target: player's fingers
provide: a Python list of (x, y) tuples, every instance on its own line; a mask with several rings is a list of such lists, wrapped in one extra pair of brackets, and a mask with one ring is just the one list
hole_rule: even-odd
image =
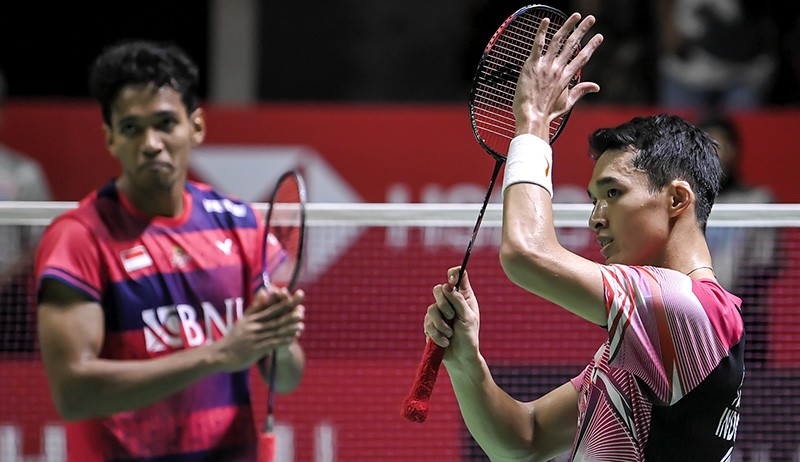
[(255, 312), (249, 315), (248, 319), (257, 326), (256, 329), (260, 332), (267, 332), (279, 329), (285, 326), (290, 326), (304, 321), (305, 309), (304, 305), (295, 302), (291, 300), (287, 300), (276, 304), (273, 304), (267, 309)]
[(301, 301), (303, 300), (305, 296), (305, 292), (301, 289), (297, 289), (291, 294), (293, 298), (297, 301)]
[[(460, 282), (458, 282), (459, 290), (461, 292), (468, 291), (472, 291), (471, 286), (469, 280), (467, 271), (465, 270), (461, 276)], [(450, 275), (450, 281), (452, 281), (452, 285), (454, 288), (460, 274), (460, 270), (453, 274)]]
[(581, 48), (577, 55), (566, 65), (564, 74), (571, 77), (581, 70), (588, 61), (589, 61), (593, 54), (603, 41), (604, 37), (600, 34), (596, 34)]
[(273, 347), (290, 343), (299, 337), (305, 330), (305, 323), (299, 323), (288, 326), (284, 326), (279, 329), (266, 331), (259, 337), (259, 343), (264, 346)]
[(448, 280), (448, 284), (454, 286), (458, 283), (458, 279), (461, 272), (461, 267), (459, 266), (455, 266), (448, 269), (447, 276)]
[(298, 305), (288, 310), (284, 311), (279, 314), (274, 314), (270, 316), (262, 315), (262, 312), (253, 317), (256, 324), (255, 330), (261, 335), (269, 336), (270, 335), (283, 335), (283, 333), (294, 330), (301, 330), (304, 328), (303, 321), (305, 321), (305, 306)]
[(453, 305), (445, 295), (446, 291), (452, 292), (453, 288), (449, 285), (438, 284), (440, 285), (435, 286), (433, 292), (435, 303), (442, 317), (447, 320), (451, 320), (458, 316), (458, 307)]
[(244, 312), (251, 311), (262, 309), (266, 306), (271, 297), (272, 288), (260, 288), (254, 296), (253, 301), (249, 307)]
[(291, 295), (287, 288), (271, 285), (267, 287), (259, 289), (254, 296), (251, 306), (257, 306), (261, 308), (264, 308), (269, 306), (287, 300)]
[(565, 53), (561, 52), (565, 45), (569, 44), (574, 35), (573, 31), (581, 18), (580, 13), (574, 13), (569, 16), (562, 26), (554, 33), (550, 41), (546, 54), (551, 56), (553, 60)]
[[(475, 301), (475, 296), (472, 289), (468, 271), (465, 270), (458, 285), (460, 290), (456, 291), (453, 291), (451, 295), (452, 297), (452, 305), (465, 307), (458, 314), (460, 318), (465, 318), (467, 311), (477, 311), (477, 304), (472, 304), (468, 303), (468, 300)], [(456, 282), (458, 271), (454, 279), (451, 279)], [(451, 285), (455, 286), (455, 282)]]
[[(455, 311), (458, 319), (463, 320), (471, 319), (473, 315), (470, 305), (467, 303), (465, 295), (461, 291), (457, 291), (451, 287), (447, 286), (442, 290), (447, 302)], [(462, 278), (462, 286), (464, 282)], [(467, 290), (462, 288), (462, 291)]]
[(449, 338), (454, 334), (453, 330), (443, 318), (437, 304), (431, 304), (428, 308), (424, 322), (424, 332), (426, 337), (430, 338), (438, 345), (444, 347), (449, 346)]
[(550, 23), (549, 18), (543, 18), (540, 22), (539, 26), (536, 33), (533, 45), (529, 59), (537, 59), (541, 57), (547, 40), (547, 33)]
[(281, 325), (263, 326), (258, 333), (259, 342), (263, 345), (272, 347), (287, 344), (300, 337), (305, 329), (305, 323), (298, 319), (293, 319), (292, 321)]
[(575, 46), (579, 45), (583, 38), (596, 22), (596, 18), (592, 15), (587, 15), (573, 30), (569, 37), (568, 44)]
[(582, 97), (589, 93), (597, 93), (600, 89), (599, 85), (593, 82), (582, 82), (578, 84), (571, 90), (570, 89), (568, 106), (571, 107), (575, 105)]
[(302, 333), (302, 330), (283, 333), (284, 335), (265, 337), (256, 344), (255, 349), (265, 356), (274, 354), (277, 349), (288, 346), (299, 339)]
[[(559, 61), (564, 64), (573, 58), (577, 50), (581, 48), (581, 42), (588, 31), (595, 24), (596, 20), (594, 16), (590, 15), (585, 18), (576, 26), (572, 20), (577, 16), (573, 14), (558, 33), (565, 32), (568, 34), (563, 37), (563, 42), (558, 42), (560, 47)], [(578, 19), (581, 16), (577, 15)]]

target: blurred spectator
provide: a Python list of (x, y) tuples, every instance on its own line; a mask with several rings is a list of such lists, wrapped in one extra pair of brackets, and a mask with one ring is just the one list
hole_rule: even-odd
[(779, 5), (775, 5), (773, 0), (773, 15), (778, 25), (778, 39), (781, 57), (780, 66), (770, 103), (780, 105), (795, 105), (800, 104), (800, 2), (783, 2)]
[(768, 13), (764, 3), (739, 0), (659, 0), (658, 11), (661, 50), (658, 65), (658, 102), (665, 107), (679, 107), (688, 106), (719, 109), (730, 108), (751, 108), (767, 103), (778, 67), (778, 48), (775, 23)]
[[(9, 201), (47, 201), (51, 198), (49, 185), (43, 172), (37, 161), (0, 143), (0, 200)], [(0, 126), (3, 121), (5, 100), (7, 93), (6, 79), (0, 70)]]
[(604, 44), (600, 46), (594, 54), (594, 58), (583, 69), (584, 78), (600, 84), (601, 92), (587, 96), (587, 101), (612, 104), (652, 104), (655, 98), (655, 79), (656, 57), (658, 52), (656, 32), (653, 27), (653, 8), (651, 3), (637, 0), (573, 0), (566, 13), (579, 12), (584, 16), (591, 14), (597, 18), (597, 22), (593, 29), (604, 36)]
[[(32, 350), (35, 339), (35, 333), (32, 308), (34, 304), (33, 294), (32, 257), (41, 232), (29, 226), (23, 226), (0, 224), (0, 351), (17, 351)], [(46, 201), (51, 199), (49, 184), (39, 164), (33, 159), (0, 143), (0, 201)], [(4, 75), (0, 72), (0, 124), (2, 124), (4, 103), (7, 91)]]
[[(742, 298), (742, 309), (747, 335), (747, 344), (745, 360), (749, 368), (763, 366), (767, 352), (767, 322), (768, 316), (765, 298), (769, 283), (779, 268), (776, 261), (777, 233), (776, 228), (734, 228), (708, 226), (707, 238), (717, 279), (724, 288)], [(723, 171), (722, 187), (715, 204), (738, 203), (775, 203), (774, 193), (766, 186), (752, 185), (745, 182), (740, 173), (741, 145), (740, 132), (732, 119), (718, 114), (713, 114), (706, 117), (697, 124), (719, 143), (718, 151)]]

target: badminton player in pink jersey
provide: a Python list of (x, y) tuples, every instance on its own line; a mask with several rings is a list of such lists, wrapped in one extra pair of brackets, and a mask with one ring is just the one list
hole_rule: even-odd
[[(449, 269), (447, 282), (433, 287), (435, 302), (429, 308), (424, 321), (425, 334), (447, 349), (444, 359), (465, 423), (476, 441), (493, 460), (548, 460), (566, 453), (571, 461), (726, 461), (732, 459), (744, 373), (744, 332), (739, 298), (725, 291), (716, 280), (705, 236), (706, 222), (720, 185), (721, 170), (715, 144), (707, 134), (678, 117), (665, 114), (636, 118), (619, 126), (596, 130), (589, 139), (594, 169), (587, 189), (594, 206), (588, 221), (605, 261), (597, 264), (560, 246), (553, 225), (552, 171), (560, 166), (547, 141), (549, 121), (567, 112), (585, 93), (599, 91), (597, 84), (586, 81), (568, 90), (569, 79), (586, 63), (603, 38), (595, 34), (570, 63), (571, 52), (559, 54), (555, 45), (542, 52), (536, 44), (520, 75), (514, 103), (517, 136), (513, 139), (505, 168), (503, 185), (504, 207), (500, 260), (507, 276), (512, 282), (607, 331), (607, 338), (583, 371), (576, 371), (575, 378), (532, 402), (520, 402), (498, 387), (478, 347), (479, 306), (467, 276), (455, 292), (458, 268)], [(585, 36), (595, 19), (574, 14), (551, 41), (570, 49)], [(444, 319), (454, 320), (452, 329)]]
[(257, 427), (253, 420), (249, 387), (249, 368), (258, 362), (266, 380), (271, 356), (277, 355), (277, 392), (289, 392), (299, 385), (306, 363), (298, 338), (304, 329), (303, 292), (264, 286), (266, 268), (261, 258), (265, 229), (262, 217), (252, 206), (187, 178), (189, 152), (205, 138), (206, 126), (203, 109), (198, 106), (198, 68), (184, 52), (172, 44), (132, 40), (106, 48), (92, 66), (90, 86), (102, 112), (104, 139), (111, 154), (120, 162), (121, 175), (91, 192), (77, 207), (56, 218), (44, 233), (35, 261), (39, 287), (39, 330), (41, 350), (52, 396), (60, 415), (69, 422), (67, 444), (69, 461), (252, 461), (256, 459)]

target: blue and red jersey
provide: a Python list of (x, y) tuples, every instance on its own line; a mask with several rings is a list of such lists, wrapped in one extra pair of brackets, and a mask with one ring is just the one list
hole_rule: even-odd
[[(102, 305), (105, 327), (101, 358), (121, 360), (144, 360), (211, 343), (226, 335), (263, 283), (264, 267), (262, 253), (264, 225), (260, 214), (250, 205), (218, 193), (204, 184), (188, 182), (184, 191), (184, 209), (179, 217), (145, 217), (110, 183), (84, 198), (77, 207), (56, 218), (44, 233), (36, 258), (37, 279), (56, 279)], [(235, 373), (218, 373), (200, 380), (168, 398), (138, 410), (77, 422), (68, 426), (68, 449), (70, 460), (196, 461), (254, 460), (256, 436), (251, 407), (248, 370)]]

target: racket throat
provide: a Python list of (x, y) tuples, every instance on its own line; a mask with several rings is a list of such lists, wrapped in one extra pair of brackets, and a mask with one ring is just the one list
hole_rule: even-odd
[(273, 433), (274, 431), (274, 427), (275, 421), (274, 417), (271, 413), (267, 416), (264, 427), (264, 432), (269, 433)]

